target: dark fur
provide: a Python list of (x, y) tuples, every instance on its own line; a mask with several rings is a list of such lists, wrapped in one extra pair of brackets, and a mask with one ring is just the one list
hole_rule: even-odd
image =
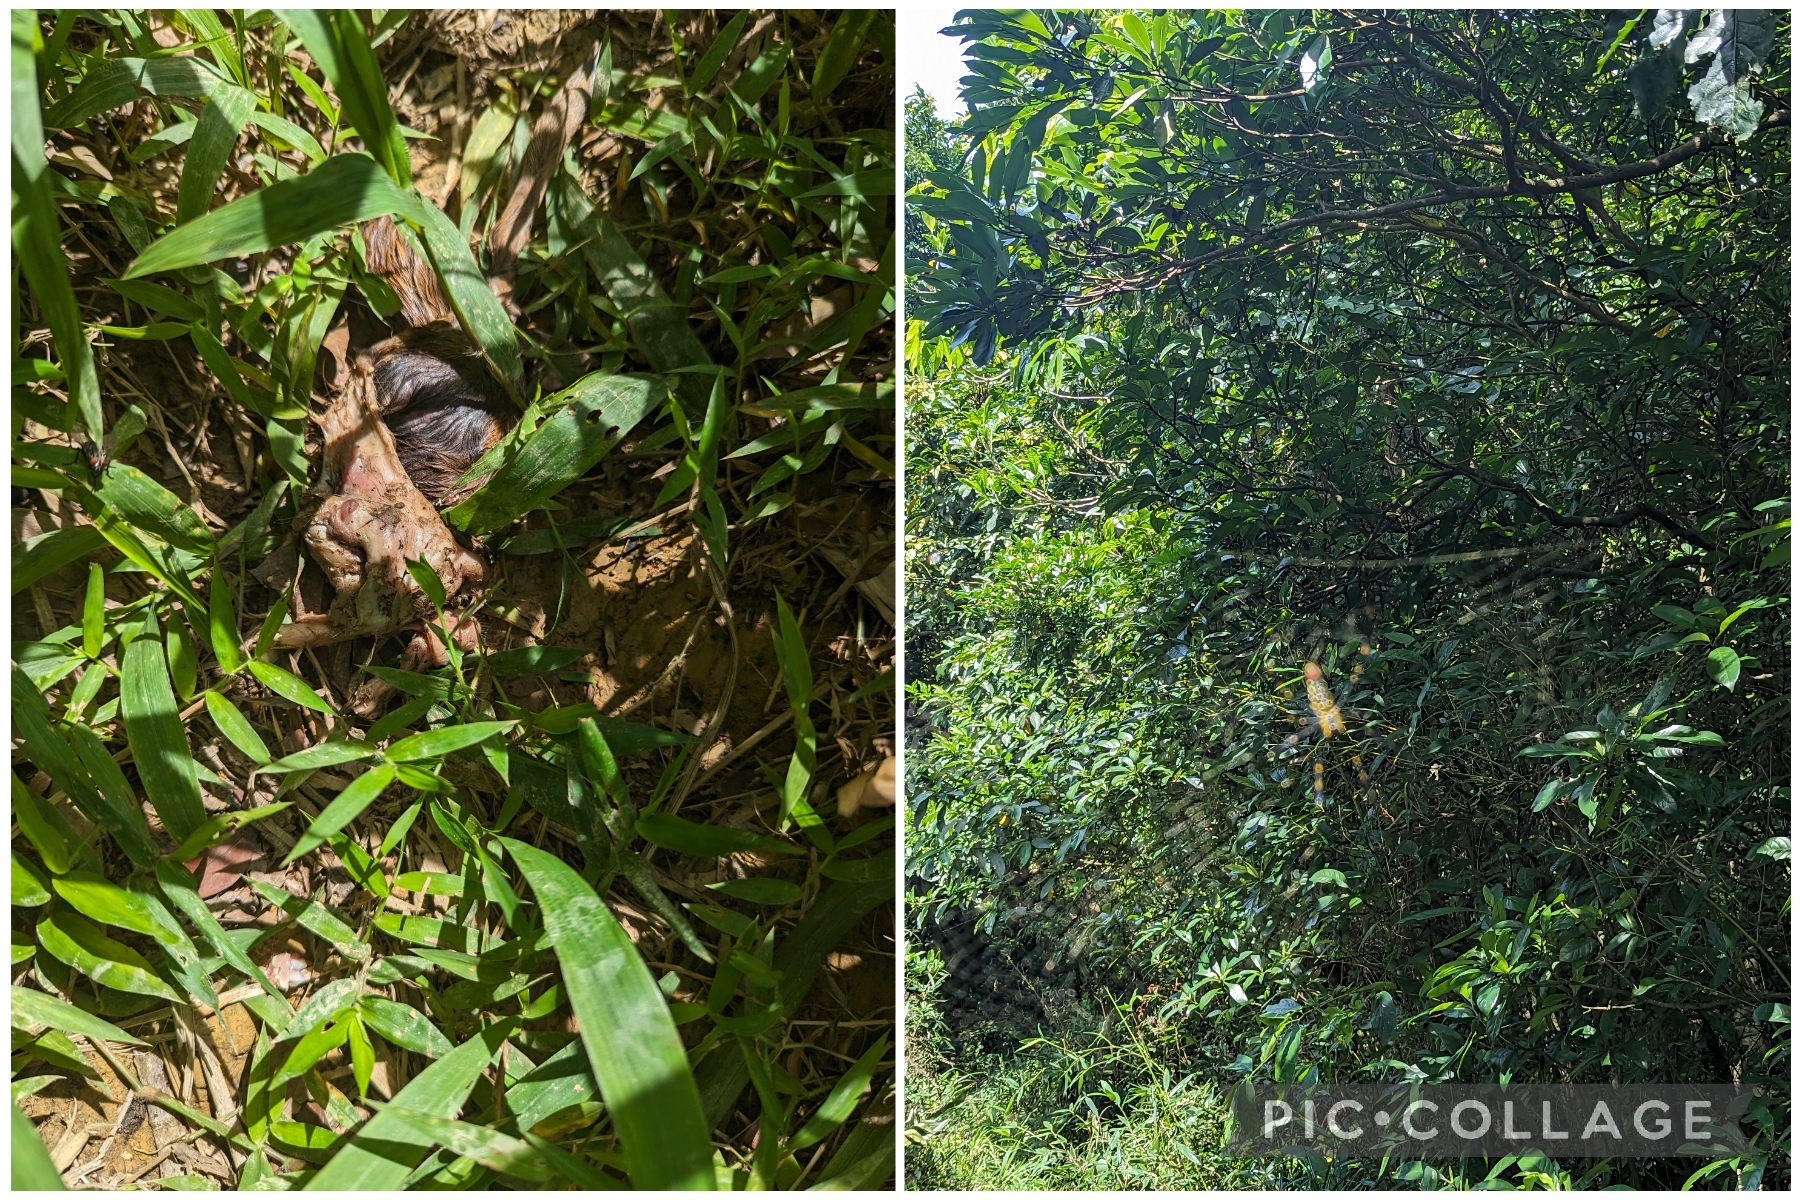
[(369, 266), (391, 286), (402, 303), (401, 320), (408, 324), (398, 335), (374, 347), (374, 382), (384, 421), (394, 436), (401, 463), (414, 483), (436, 508), (457, 503), (464, 491), (456, 486), (459, 479), (489, 448), (498, 443), (517, 417), (514, 409), (455, 320), (430, 268), (417, 258), (386, 217), (364, 228)]

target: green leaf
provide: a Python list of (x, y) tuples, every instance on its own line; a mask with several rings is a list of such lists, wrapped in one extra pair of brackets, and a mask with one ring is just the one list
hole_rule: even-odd
[(509, 678), (533, 674), (555, 672), (592, 653), (592, 649), (555, 646), (531, 646), (496, 652), (483, 656), (479, 661), (485, 664), (495, 678)]
[(346, 1137), (336, 1155), (306, 1184), (306, 1191), (397, 1190), (431, 1149), (410, 1134), (399, 1113), (409, 1112), (451, 1120), (460, 1113), (474, 1084), (505, 1042), (518, 1029), (518, 1021), (510, 1019), (492, 1024), (416, 1076), (365, 1124)]
[(392, 762), (412, 762), (430, 759), (440, 759), (452, 753), (475, 745), (516, 725), (517, 721), (491, 721), (447, 726), (411, 736), (394, 743), (385, 750), (386, 757)]
[(11, 1186), (14, 1191), (68, 1190), (36, 1130), (16, 1101), (12, 1106), (11, 1175)]
[(252, 661), (249, 666), (250, 673), (272, 691), (300, 705), (330, 715), (335, 715), (332, 709), (303, 679), (273, 664), (260, 661)]
[(121, 673), (120, 704), (129, 743), (146, 795), (167, 829), (178, 840), (185, 839), (206, 820), (199, 787), (197, 765), (190, 752), (170, 682), (163, 647), (157, 639), (139, 637), (126, 648)]
[(237, 943), (228, 937), (219, 921), (199, 895), (194, 876), (177, 862), (157, 857), (154, 864), (158, 885), (165, 899), (199, 931), (213, 949), (225, 962), (262, 986), (268, 1003), (279, 1013), (291, 1016), (293, 1011), (279, 991)]
[(108, 279), (103, 281), (107, 287), (151, 310), (165, 314), (186, 325), (201, 321), (205, 315), (203, 309), (194, 301), (166, 286), (144, 280), (121, 281)]
[(524, 1141), (485, 1127), (409, 1111), (393, 1104), (383, 1109), (384, 1113), (391, 1114), (400, 1126), (428, 1144), (442, 1145), (453, 1154), (469, 1158), (489, 1170), (534, 1182), (544, 1182), (555, 1178), (551, 1166), (536, 1149)]
[(686, 91), (689, 96), (697, 95), (704, 91), (723, 64), (726, 57), (737, 46), (739, 36), (750, 14), (746, 11), (738, 13), (716, 36), (686, 81)]
[(56, 997), (15, 985), (11, 989), (11, 1023), (14, 1028), (24, 1030), (36, 1024), (95, 1039), (132, 1045), (148, 1044), (109, 1022)]
[(888, 1039), (884, 1034), (847, 1070), (815, 1113), (793, 1137), (786, 1148), (790, 1151), (800, 1150), (824, 1140), (848, 1119), (864, 1092), (868, 1089), (875, 1071), (887, 1049)]
[(815, 103), (822, 103), (854, 66), (870, 22), (877, 14), (871, 9), (849, 9), (841, 14), (828, 37), (816, 63), (811, 84), (811, 94)]
[(186, 151), (178, 189), (176, 222), (181, 226), (206, 213), (217, 193), (219, 181), (240, 133), (257, 104), (256, 94), (243, 88), (228, 83), (214, 89), (203, 107)]
[(502, 837), (502, 842), (532, 887), (563, 973), (563, 982), (581, 1026), (581, 1035), (634, 1183), (638, 1188), (712, 1188), (714, 1180), (710, 1135), (680, 1037), (668, 1013), (664, 998), (629, 937), (591, 887), (564, 863), (524, 843)]
[(367, 150), (401, 189), (411, 185), (410, 158), (388, 99), (388, 86), (379, 69), (359, 12), (352, 9), (330, 10), (277, 10), (277, 14), (301, 39), (337, 93), (343, 115), (362, 137)]
[(233, 811), (220, 814), (208, 820), (177, 848), (170, 857), (183, 863), (200, 855), (243, 827), (275, 815), (292, 807), (294, 802), (285, 801), (261, 806), (245, 811)]
[(16, 595), (46, 575), (107, 545), (106, 540), (94, 525), (78, 525), (47, 533), (24, 543), (15, 543), (12, 556), (11, 594)]
[(435, 205), (416, 197), (412, 211), (406, 215), (421, 228), (424, 249), (454, 309), (498, 376), (505, 381), (517, 380), (521, 371), (515, 327), (470, 253), (468, 242), (459, 228)]
[(370, 952), (368, 945), (361, 940), (354, 929), (321, 903), (256, 880), (250, 880), (251, 886), (267, 900), (303, 926), (333, 945), (346, 958), (357, 962), (367, 958)]
[(796, 902), (802, 894), (801, 887), (789, 881), (764, 878), (747, 878), (728, 880), (707, 885), (710, 889), (757, 904), (776, 906), (785, 906)]
[(284, 757), (258, 770), (270, 773), (285, 773), (304, 770), (313, 770), (374, 757), (380, 753), (376, 748), (360, 742), (342, 741), (325, 741)]
[(270, 754), (260, 735), (232, 702), (217, 691), (209, 690), (202, 695), (209, 714), (219, 730), (235, 747), (260, 766), (267, 766), (271, 761)]
[(637, 819), (635, 826), (637, 833), (651, 843), (684, 853), (708, 857), (719, 857), (743, 851), (757, 851), (791, 854), (803, 853), (801, 848), (779, 839), (738, 830), (692, 822), (671, 814), (655, 813)]
[(360, 775), (331, 802), (314, 820), (283, 861), (285, 867), (344, 829), (393, 782), (395, 775), (394, 767), (381, 763)]
[(304, 241), (314, 235), (385, 215), (413, 215), (419, 203), (407, 193), (399, 190), (372, 159), (360, 153), (336, 154), (315, 170), (299, 178), (272, 184), (209, 213), (161, 238), (135, 260), (123, 278), (130, 279), (253, 254)]
[(41, 920), (36, 928), (39, 944), (55, 958), (106, 987), (125, 992), (181, 1002), (182, 994), (157, 976), (146, 959), (136, 951), (107, 937), (87, 920), (72, 912), (58, 911)]
[(443, 515), (449, 524), (472, 534), (497, 530), (538, 507), (590, 469), (667, 397), (667, 387), (660, 379), (595, 373), (587, 375), (542, 405), (547, 417), (527, 433), (523, 424), (467, 471), (465, 480), (489, 476), (479, 489)]
[(92, 117), (136, 100), (141, 92), (161, 96), (203, 97), (229, 81), (210, 63), (196, 56), (147, 59), (127, 57), (98, 63), (70, 94), (44, 114), (44, 126), (50, 129), (64, 129), (83, 124)]
[(214, 542), (213, 535), (192, 508), (146, 474), (124, 463), (114, 462), (109, 466), (101, 483), (95, 489), (96, 494), (135, 527), (180, 548), (203, 554), (211, 552)]
[(1791, 860), (1791, 839), (1787, 836), (1775, 836), (1765, 840), (1753, 849), (1747, 857), (1752, 862), (1779, 862)]
[(370, 1028), (394, 1045), (433, 1059), (441, 1058), (451, 1053), (454, 1047), (425, 1014), (406, 1005), (374, 995), (365, 995), (357, 1002), (362, 1018)]
[(31, 861), (20, 856), (15, 848), (12, 852), (12, 902), (15, 906), (38, 907), (48, 902), (51, 898), (50, 883)]
[(1741, 673), (1741, 660), (1736, 651), (1730, 647), (1720, 646), (1712, 650), (1707, 657), (1707, 670), (1709, 675), (1718, 685), (1733, 691)]
[(441, 613), (447, 601), (447, 595), (443, 583), (430, 563), (424, 559), (407, 560), (406, 565), (410, 576), (415, 580), (437, 610)]

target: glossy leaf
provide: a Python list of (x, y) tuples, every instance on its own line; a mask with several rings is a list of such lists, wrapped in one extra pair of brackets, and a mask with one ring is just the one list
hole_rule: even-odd
[(581, 1025), (584, 1044), (636, 1186), (710, 1189), (713, 1185), (710, 1138), (681, 1042), (653, 977), (615, 918), (584, 881), (565, 864), (526, 844), (502, 837), (501, 842), (531, 885), (563, 973), (564, 985)]

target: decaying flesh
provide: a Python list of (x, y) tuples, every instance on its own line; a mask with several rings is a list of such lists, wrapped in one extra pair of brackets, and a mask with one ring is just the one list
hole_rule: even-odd
[[(418, 627), (433, 609), (408, 571), (408, 561), (425, 560), (437, 574), (450, 598), (487, 577), (487, 566), (479, 556), (459, 545), (435, 509), (409, 477), (401, 462), (392, 432), (381, 421), (372, 363), (361, 357), (348, 369), (348, 379), (318, 421), (325, 443), (323, 470), (303, 498), (300, 526), (303, 544), (327, 577), (335, 597), (326, 613), (304, 613), (278, 630), (273, 643), (277, 648), (316, 647), (361, 636), (394, 633)], [(414, 667), (444, 662), (445, 651), (440, 639), (419, 627), (402, 663)], [(473, 622), (464, 622), (457, 630), (459, 643), (474, 636)], [(352, 707), (373, 709), (380, 695), (366, 694)]]

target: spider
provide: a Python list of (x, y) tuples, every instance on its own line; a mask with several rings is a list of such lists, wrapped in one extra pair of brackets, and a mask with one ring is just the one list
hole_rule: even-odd
[[(1289, 711), (1297, 730), (1285, 738), (1269, 755), (1271, 761), (1289, 758), (1298, 754), (1302, 740), (1315, 732), (1319, 737), (1310, 752), (1312, 785), (1315, 804), (1322, 808), (1326, 799), (1326, 764), (1319, 754), (1332, 738), (1341, 737), (1350, 741), (1349, 763), (1368, 799), (1373, 799), (1374, 792), (1369, 768), (1363, 762), (1360, 745), (1352, 739), (1350, 718), (1346, 716), (1343, 705), (1348, 703), (1359, 683), (1373, 649), (1367, 640), (1362, 640), (1352, 670), (1335, 691), (1327, 681), (1324, 670), (1315, 659), (1310, 659), (1303, 664), (1301, 682), (1305, 705), (1293, 704)], [(1294, 698), (1291, 684), (1280, 689), (1276, 694), (1285, 702), (1292, 702)]]

